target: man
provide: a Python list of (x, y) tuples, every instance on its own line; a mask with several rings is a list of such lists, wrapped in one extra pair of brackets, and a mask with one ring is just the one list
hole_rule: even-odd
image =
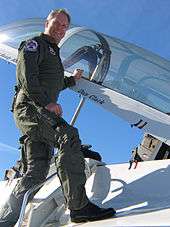
[[(115, 212), (114, 208), (102, 209), (91, 203), (87, 198), (84, 185), (86, 181), (84, 170), (85, 166), (82, 152), (80, 152), (81, 144), (79, 137), (78, 130), (66, 123), (62, 117), (62, 107), (55, 102), (61, 90), (67, 87), (75, 85), (75, 82), (81, 78), (83, 70), (75, 70), (71, 78), (64, 77), (64, 72), (59, 53), (59, 49), (57, 45), (64, 36), (70, 24), (70, 15), (63, 9), (53, 11), (49, 14), (45, 23), (45, 31), (39, 36), (27, 41), (22, 42), (19, 48), (17, 67), (17, 92), (13, 107), (15, 123), (22, 132), (22, 138), (24, 145), (25, 174), (24, 175), (14, 189), (8, 201), (0, 212), (0, 226), (7, 227), (12, 227), (17, 221), (19, 216), (24, 195), (30, 188), (45, 181), (48, 172), (53, 149), (54, 147), (58, 147), (59, 153), (56, 162), (57, 172), (61, 182), (66, 203), (70, 210), (70, 214), (72, 222), (92, 221), (107, 218), (113, 216)], [(56, 123), (52, 125), (51, 121)]]

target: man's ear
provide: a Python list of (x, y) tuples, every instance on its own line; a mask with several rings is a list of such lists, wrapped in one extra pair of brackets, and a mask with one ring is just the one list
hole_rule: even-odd
[(45, 22), (45, 28), (49, 27), (48, 26), (48, 22), (49, 23), (47, 19)]

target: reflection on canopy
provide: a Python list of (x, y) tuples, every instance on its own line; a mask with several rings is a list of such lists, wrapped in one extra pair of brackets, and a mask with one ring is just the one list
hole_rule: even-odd
[[(72, 72), (75, 68), (75, 67), (84, 69), (84, 76), (88, 79), (95, 69), (97, 65), (101, 64), (100, 70), (94, 79), (94, 83), (99, 83), (106, 87), (129, 97), (161, 111), (162, 112), (166, 113), (170, 112), (170, 65), (168, 61), (143, 49), (115, 38), (109, 37), (105, 35), (97, 33), (93, 33), (91, 30), (79, 31), (79, 29), (74, 28), (74, 32), (66, 40), (61, 47), (61, 57), (66, 71)], [(6, 26), (0, 27), (0, 42), (14, 48), (18, 47), (21, 41), (37, 35), (43, 30), (44, 24), (44, 19), (30, 19)], [(109, 48), (104, 43), (97, 34), (101, 35), (107, 43)], [(101, 58), (105, 56), (104, 60)]]

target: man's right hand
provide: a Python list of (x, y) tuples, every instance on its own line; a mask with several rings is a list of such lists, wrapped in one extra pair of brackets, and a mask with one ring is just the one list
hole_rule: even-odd
[(49, 103), (46, 107), (45, 105), (45, 109), (46, 109), (51, 112), (53, 112), (58, 116), (62, 116), (62, 112), (63, 113), (61, 105), (56, 103)]

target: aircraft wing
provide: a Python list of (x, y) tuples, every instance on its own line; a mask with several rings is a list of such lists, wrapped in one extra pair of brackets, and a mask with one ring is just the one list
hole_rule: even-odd
[[(90, 29), (81, 27), (74, 27), (72, 26), (60, 44), (60, 51), (66, 75), (69, 77), (75, 68), (80, 68), (84, 69), (84, 78), (79, 81), (76, 86), (72, 88), (73, 90), (97, 104), (127, 121), (133, 127), (137, 127), (147, 133), (151, 134), (170, 145), (170, 115), (170, 62), (148, 51), (134, 45), (118, 39), (104, 35)], [(5, 26), (0, 27), (0, 57), (12, 63), (16, 64), (17, 53), (17, 49), (21, 41), (37, 35), (43, 30), (44, 19), (30, 19)]]
[[(93, 163), (93, 168), (90, 169), (88, 173), (93, 172), (87, 181), (86, 186), (87, 195), (92, 202), (103, 207), (114, 207), (117, 212), (116, 216), (112, 218), (95, 222), (91, 222), (75, 224), (70, 222), (69, 210), (65, 211), (64, 202), (64, 198), (61, 189), (59, 180), (56, 175), (46, 182), (45, 184), (35, 196), (30, 206), (27, 206), (25, 218), (23, 226), (38, 227), (59, 227), (63, 226), (72, 227), (78, 226), (87, 227), (100, 227), (129, 226), (170, 226), (170, 220), (169, 216), (170, 210), (170, 193), (169, 189), (170, 185), (170, 160), (162, 160), (160, 161), (151, 161), (139, 163), (137, 168), (129, 170), (128, 167), (129, 167), (128, 163), (109, 165), (104, 165), (96, 166), (95, 171), (93, 170), (94, 166), (99, 164)], [(0, 182), (0, 192), (3, 193), (3, 200), (7, 196), (15, 185), (13, 181), (11, 186), (7, 186), (5, 182)], [(2, 198), (0, 202), (2, 204)]]

